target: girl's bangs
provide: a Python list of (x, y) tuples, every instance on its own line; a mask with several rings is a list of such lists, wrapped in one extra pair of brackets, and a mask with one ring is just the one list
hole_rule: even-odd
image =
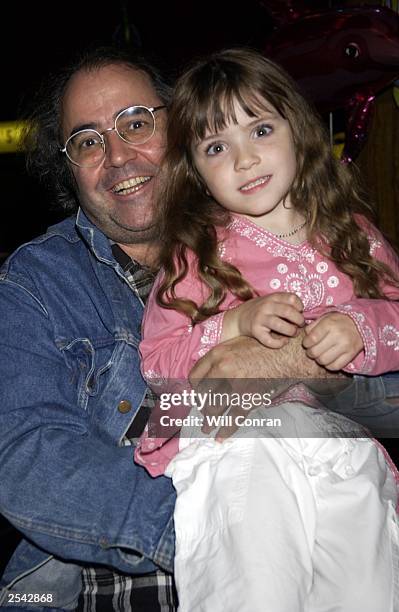
[(238, 123), (235, 110), (235, 104), (237, 103), (249, 117), (255, 117), (267, 111), (269, 112), (273, 110), (270, 103), (262, 96), (260, 92), (250, 92), (248, 89), (228, 87), (230, 88), (215, 87), (213, 93), (208, 90), (207, 95), (198, 100), (197, 109), (193, 109), (192, 116), (191, 131), (194, 141), (199, 142), (208, 134), (215, 134), (226, 128), (229, 123)]

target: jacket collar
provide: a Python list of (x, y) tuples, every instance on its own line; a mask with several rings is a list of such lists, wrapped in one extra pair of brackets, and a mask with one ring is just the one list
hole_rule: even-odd
[(79, 208), (76, 218), (76, 227), (81, 236), (97, 259), (103, 262), (115, 266), (117, 265), (112, 253), (110, 241), (101, 230), (90, 221), (81, 208)]

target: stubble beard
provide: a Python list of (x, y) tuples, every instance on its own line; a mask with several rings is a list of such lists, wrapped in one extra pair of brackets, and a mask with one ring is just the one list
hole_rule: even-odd
[(104, 220), (100, 228), (107, 237), (114, 242), (132, 245), (142, 245), (146, 244), (150, 245), (157, 242), (159, 237), (159, 227), (154, 218), (151, 223), (151, 224), (142, 228), (130, 228), (122, 225), (112, 218), (108, 220)]

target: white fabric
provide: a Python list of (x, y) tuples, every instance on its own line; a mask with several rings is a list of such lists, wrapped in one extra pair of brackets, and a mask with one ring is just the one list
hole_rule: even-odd
[[(398, 524), (395, 510), (397, 491), (394, 478), (380, 449), (368, 438), (276, 437), (262, 430), (253, 430), (243, 438), (232, 437), (221, 444), (209, 438), (193, 439), (173, 460), (166, 470), (178, 492), (175, 513), (176, 545), (175, 574), (180, 603), (179, 612), (399, 612), (398, 555)], [(301, 404), (279, 406), (279, 414), (286, 413), (290, 435), (303, 428), (306, 421), (314, 425), (315, 410)]]

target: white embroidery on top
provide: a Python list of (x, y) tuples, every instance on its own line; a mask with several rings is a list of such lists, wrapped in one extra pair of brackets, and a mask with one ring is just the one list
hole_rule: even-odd
[(322, 304), (325, 292), (324, 285), (319, 276), (315, 274), (311, 274), (307, 277), (295, 273), (287, 275), (284, 285), (284, 289), (289, 292), (295, 293), (302, 301), (305, 310), (309, 310)]
[(220, 317), (222, 313), (214, 317), (204, 321), (204, 331), (200, 339), (200, 348), (197, 355), (201, 356), (205, 355), (219, 340), (219, 323)]
[(331, 288), (334, 288), (338, 286), (339, 282), (339, 281), (338, 277), (333, 275), (334, 276), (330, 276), (327, 281), (327, 285)]
[(325, 262), (319, 262), (316, 267), (317, 272), (318, 272), (321, 274), (325, 273), (328, 269), (328, 264)]
[(149, 370), (144, 371), (144, 378), (147, 380), (151, 380), (151, 385), (154, 386), (160, 386), (164, 384), (165, 384), (166, 380), (162, 375), (161, 373), (157, 372), (151, 369)]
[(248, 239), (260, 248), (266, 248), (269, 253), (274, 257), (281, 257), (289, 261), (306, 261), (310, 263), (314, 262), (317, 251), (311, 247), (306, 243), (302, 245), (291, 245), (282, 241), (263, 228), (259, 227), (251, 226), (242, 219), (238, 219), (234, 218), (227, 228)]
[(218, 253), (221, 259), (224, 259), (226, 252), (226, 246), (224, 242), (220, 242), (218, 245)]
[(379, 340), (386, 346), (391, 348), (395, 351), (399, 351), (399, 331), (392, 325), (386, 325), (381, 329), (379, 329)]
[[(361, 373), (366, 374), (372, 372), (377, 356), (377, 344), (371, 327), (366, 324), (366, 320), (363, 313), (355, 312), (350, 305), (344, 305), (338, 308), (338, 312), (346, 312), (354, 320), (361, 335), (364, 346), (364, 361), (362, 366)], [(353, 363), (347, 365), (347, 367), (353, 371), (355, 370)]]
[(376, 250), (382, 247), (382, 245), (381, 241), (375, 238), (376, 237), (369, 236), (369, 251), (370, 255), (373, 255)]

